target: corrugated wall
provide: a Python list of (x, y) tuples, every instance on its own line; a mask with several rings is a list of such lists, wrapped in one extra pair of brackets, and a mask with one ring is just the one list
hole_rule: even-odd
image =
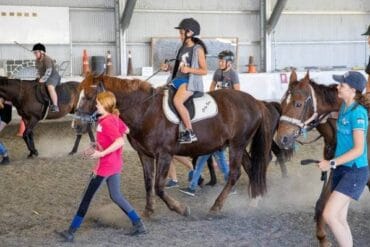
[[(83, 49), (87, 49), (88, 56), (101, 55), (105, 55), (109, 49), (112, 54), (114, 73), (116, 72), (118, 57), (116, 53), (115, 10), (115, 0), (70, 0), (56, 1), (34, 0), (1, 0), (0, 5), (40, 6), (61, 7), (70, 7), (70, 21), (71, 45), (50, 45), (46, 44), (47, 51), (59, 64), (63, 61), (72, 61), (72, 71), (73, 75), (80, 75), (82, 71), (82, 59)], [(8, 44), (4, 45), (0, 45), (0, 59), (34, 59), (33, 54), (28, 52), (21, 48), (13, 44)], [(28, 48), (33, 48), (29, 44)], [(17, 42), (22, 43), (22, 41)]]
[[(308, 66), (364, 66), (369, 53), (365, 37), (360, 35), (370, 23), (370, 7), (369, 0), (314, 0), (310, 1), (302, 0), (287, 1), (286, 7), (273, 34), (272, 55), (272, 68), (279, 69), (291, 66), (302, 68)], [(163, 0), (159, 1), (149, 0), (138, 0), (135, 9), (126, 37), (127, 49), (132, 51), (133, 63), (136, 74), (140, 71), (142, 66), (151, 66), (151, 37), (178, 37), (178, 32), (172, 28), (183, 18), (191, 16), (199, 20), (202, 26), (201, 37), (239, 37), (239, 47), (238, 68), (241, 73), (245, 71), (249, 56), (254, 56), (256, 64), (260, 66), (260, 9), (260, 0), (234, 0), (230, 1), (218, 0)], [(117, 38), (115, 17), (117, 0), (65, 0), (61, 1), (31, 0), (1, 0), (0, 5), (62, 6), (70, 8), (71, 35), (72, 45), (47, 45), (48, 53), (58, 61), (72, 60), (74, 75), (81, 74), (83, 48), (87, 50), (90, 55), (104, 55), (107, 50), (111, 50), (115, 72), (118, 67)], [(33, 55), (12, 44), (0, 45), (0, 59), (32, 59)], [(267, 2), (273, 8), (276, 0), (272, 0)]]
[(174, 29), (183, 18), (192, 17), (198, 20), (201, 25), (201, 37), (235, 37), (239, 38), (238, 62), (240, 71), (245, 71), (249, 56), (254, 56), (259, 63), (259, 1), (247, 1), (243, 0), (223, 1), (209, 1), (187, 0), (180, 1), (166, 0), (159, 1), (143, 0), (138, 0), (136, 6), (127, 35), (127, 49), (132, 51), (134, 67), (139, 68), (143, 66), (151, 66), (151, 49), (150, 44), (152, 37), (178, 37), (178, 31)]
[(293, 1), (288, 1), (280, 20), (273, 35), (273, 41), (272, 56), (273, 68), (280, 69), (290, 66), (301, 68), (312, 66), (326, 67), (331, 66), (363, 67), (367, 62), (369, 55), (369, 51), (366, 36), (361, 36), (366, 30), (370, 22), (370, 0), (358, 0), (354, 1), (342, 0), (331, 1), (329, 0), (314, 0), (310, 1), (300, 0)]

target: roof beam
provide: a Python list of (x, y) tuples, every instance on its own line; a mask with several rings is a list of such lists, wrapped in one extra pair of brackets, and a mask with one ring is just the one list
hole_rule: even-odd
[(128, 27), (130, 23), (133, 13), (137, 0), (127, 0), (125, 6), (121, 19), (121, 25), (122, 31), (125, 31)]
[(277, 0), (276, 4), (275, 5), (272, 13), (267, 23), (266, 30), (269, 35), (275, 27), (278, 22), (278, 21), (285, 6), (288, 0)]

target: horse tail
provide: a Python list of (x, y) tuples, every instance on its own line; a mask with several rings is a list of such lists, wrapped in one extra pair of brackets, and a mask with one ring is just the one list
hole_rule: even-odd
[(250, 179), (250, 193), (253, 198), (263, 194), (267, 191), (266, 180), (267, 167), (271, 159), (271, 153), (272, 133), (267, 109), (263, 106), (262, 114), (262, 118), (259, 126), (254, 136), (251, 145), (250, 152), (251, 164), (249, 177)]

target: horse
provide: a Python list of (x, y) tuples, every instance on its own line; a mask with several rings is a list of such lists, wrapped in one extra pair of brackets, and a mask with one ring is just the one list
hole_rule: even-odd
[[(308, 72), (302, 80), (298, 81), (295, 71), (292, 71), (288, 88), (282, 100), (282, 115), (276, 137), (276, 142), (283, 148), (291, 148), (295, 141), (303, 132), (311, 130), (315, 128), (324, 138), (324, 158), (327, 160), (333, 159), (336, 145), (336, 119), (332, 117), (332, 113), (338, 112), (342, 101), (338, 98), (337, 89), (335, 84), (329, 86), (318, 84), (311, 80)], [(329, 246), (330, 244), (326, 237), (325, 224), (322, 215), (323, 210), (331, 192), (331, 187), (332, 173), (324, 184), (315, 208), (316, 234), (318, 240), (321, 246)], [(367, 138), (367, 142), (370, 143), (370, 136), (368, 130)], [(370, 179), (367, 186), (370, 190)], [(368, 153), (370, 147), (368, 144)]]
[[(288, 173), (287, 168), (285, 163), (291, 159), (294, 153), (294, 149), (292, 148), (286, 149), (279, 146), (273, 139), (271, 149), (272, 153), (275, 155), (276, 159), (275, 164), (279, 165), (283, 179), (284, 178), (288, 177)], [(276, 102), (272, 102), (262, 101), (268, 109), (270, 114), (271, 119), (272, 135), (274, 136), (277, 131), (281, 114), (281, 107), (280, 103)], [(209, 170), (210, 181), (205, 185), (213, 186), (217, 183), (217, 179), (215, 171), (212, 160), (212, 156), (207, 161), (207, 166)], [(192, 161), (194, 169), (196, 165), (196, 157)], [(200, 178), (200, 184), (203, 184), (203, 178)]]
[[(45, 114), (47, 114), (46, 119), (55, 119), (63, 117), (69, 113), (74, 113), (78, 101), (79, 93), (79, 82), (72, 81), (64, 83), (56, 87), (59, 99), (60, 112), (51, 112), (47, 113), (47, 107), (46, 103), (42, 98), (40, 91), (40, 89), (43, 85), (34, 80), (28, 80), (10, 79), (6, 77), (0, 77), (0, 97), (1, 97), (12, 102), (18, 113), (22, 118), (25, 124), (25, 130), (23, 134), (23, 138), (30, 152), (28, 156), (30, 158), (38, 156), (38, 152), (35, 146), (33, 138), (33, 130), (37, 123), (44, 118)], [(76, 130), (77, 135), (74, 146), (70, 154), (76, 153), (82, 134), (87, 131), (89, 134), (91, 142), (94, 142), (94, 135), (91, 128), (91, 124), (87, 124), (85, 128), (81, 128)]]
[[(193, 123), (194, 129), (198, 137), (198, 141), (190, 144), (181, 144), (177, 143), (178, 133), (178, 125), (171, 122), (167, 119), (162, 108), (162, 102), (165, 92), (165, 87), (153, 88), (148, 82), (136, 79), (122, 79), (103, 75), (96, 78), (89, 74), (81, 83), (81, 94), (76, 115), (81, 118), (92, 116), (96, 110), (96, 95), (103, 90), (111, 91), (116, 96), (120, 117), (130, 128), (130, 132), (127, 137), (131, 145), (137, 152), (143, 167), (146, 195), (146, 205), (143, 213), (143, 217), (150, 217), (154, 212), (154, 191), (162, 199), (169, 209), (183, 216), (189, 216), (190, 210), (188, 206), (182, 204), (173, 198), (164, 190), (165, 182), (173, 155), (180, 155), (193, 157), (210, 153), (227, 146), (229, 147), (230, 176), (222, 191), (210, 209), (210, 213), (219, 213), (231, 189), (240, 177), (240, 166), (244, 168), (249, 177), (249, 193), (253, 198), (266, 193), (266, 172), (269, 161), (272, 138), (268, 111), (264, 104), (246, 93), (234, 90), (220, 90), (209, 93), (217, 101), (218, 113), (213, 117)], [(246, 147), (250, 143), (250, 149), (248, 153)]]

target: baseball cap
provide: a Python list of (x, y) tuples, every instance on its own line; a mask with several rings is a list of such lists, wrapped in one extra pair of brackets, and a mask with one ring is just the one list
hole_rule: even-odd
[(366, 85), (366, 81), (367, 82), (364, 76), (360, 72), (354, 71), (349, 71), (342, 75), (334, 75), (332, 76), (334, 80), (340, 83), (346, 83), (351, 87), (361, 92), (363, 91)]
[(366, 32), (361, 35), (370, 35), (370, 24)]

